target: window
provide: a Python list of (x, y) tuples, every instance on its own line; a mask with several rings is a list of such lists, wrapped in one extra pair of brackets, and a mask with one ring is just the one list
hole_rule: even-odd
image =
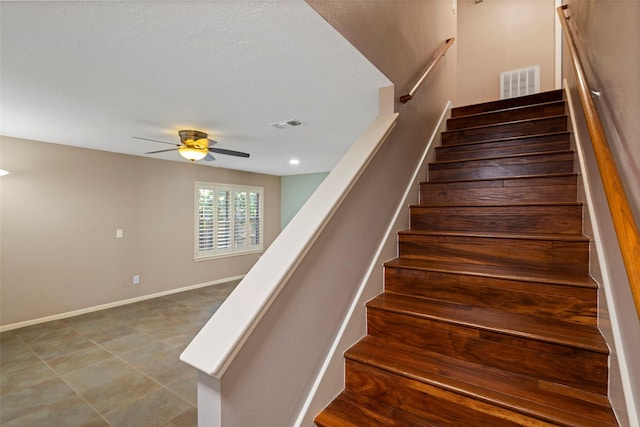
[(263, 251), (263, 187), (248, 187), (214, 183), (196, 182), (195, 209), (196, 213), (195, 226), (195, 258), (198, 259)]

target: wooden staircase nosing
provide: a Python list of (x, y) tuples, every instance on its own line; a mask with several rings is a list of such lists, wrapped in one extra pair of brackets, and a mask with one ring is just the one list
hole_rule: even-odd
[(507, 205), (456, 206), (428, 206), (414, 205), (410, 206), (410, 229), (438, 231), (457, 231), (455, 232), (482, 230), (492, 230), (496, 232), (513, 232), (522, 234), (548, 233), (573, 235), (582, 233), (582, 204), (576, 203), (572, 204), (537, 204), (511, 206)]
[(606, 394), (608, 385), (602, 374), (608, 370), (608, 351), (595, 326), (570, 324), (508, 313), (496, 314), (497, 310), (460, 305), (422, 298), (419, 302), (411, 302), (406, 296), (386, 293), (370, 301), (367, 305), (367, 335), (381, 339), (390, 345), (410, 346), (416, 349), (425, 349), (452, 358), (480, 364), (516, 374), (525, 375), (602, 395)]
[(516, 153), (523, 154), (547, 151), (565, 151), (570, 149), (570, 141), (566, 138), (559, 137), (555, 138), (550, 138), (546, 141), (537, 142), (531, 141), (523, 141), (522, 138), (489, 141), (463, 145), (455, 145), (436, 148), (436, 158), (440, 161), (447, 161), (477, 159), (487, 157), (499, 157)]
[(441, 141), (443, 146), (455, 144), (493, 139), (499, 139), (511, 137), (520, 137), (532, 134), (563, 132), (567, 130), (568, 120), (568, 116), (564, 115), (555, 116), (532, 119), (519, 120), (508, 122), (441, 132)]
[(560, 174), (531, 176), (521, 176), (468, 180), (458, 180), (420, 183), (419, 204), (423, 206), (435, 206), (448, 205), (452, 206), (501, 205), (527, 204), (543, 202), (575, 202), (577, 195), (577, 175), (573, 173)]
[(458, 107), (453, 108), (451, 114), (452, 117), (457, 117), (510, 108), (526, 105), (557, 101), (564, 99), (564, 95), (562, 90), (556, 90), (554, 91), (546, 92), (520, 97), (512, 98), (489, 102)]
[(328, 427), (336, 425), (343, 427), (412, 427), (416, 426), (427, 427), (441, 427), (442, 425), (422, 418), (398, 408), (381, 402), (364, 395), (345, 390), (331, 403), (330, 407), (316, 418), (315, 422), (318, 427)]
[(568, 173), (573, 172), (574, 151), (569, 150), (564, 151), (535, 153), (473, 159), (454, 161), (438, 161), (429, 164), (429, 178), (430, 182), (462, 180), (531, 176), (552, 173)]
[(385, 292), (415, 296), (493, 309), (499, 309), (512, 313), (544, 318), (551, 318), (567, 322), (597, 326), (597, 290), (592, 283), (573, 283), (573, 286), (568, 286), (561, 282), (544, 283), (523, 277), (508, 277), (477, 275), (467, 272), (432, 270), (412, 267), (409, 262), (385, 264), (384, 275), (386, 285)]
[[(517, 425), (544, 425), (593, 426), (612, 425), (613, 415), (602, 396), (578, 390), (569, 390), (551, 383), (462, 360), (454, 359), (426, 350), (418, 350), (414, 353), (412, 348), (391, 345), (377, 338), (368, 336), (345, 353), (347, 364), (346, 389), (419, 415), (428, 419), (434, 413), (447, 415), (470, 408), (474, 410)], [(443, 425), (470, 426), (467, 414), (462, 413), (460, 423), (447, 419)]]
[(432, 262), (416, 259), (396, 258), (384, 263), (384, 267), (391, 268), (397, 268), (436, 272), (446, 274), (451, 273), (468, 276), (476, 276), (482, 278), (513, 280), (525, 282), (560, 285), (568, 287), (574, 287), (598, 290), (598, 285), (590, 276), (582, 274), (576, 274), (558, 271), (547, 271), (528, 268), (524, 267), (506, 266), (474, 265), (461, 263), (443, 262)]
[(583, 236), (554, 235), (548, 236), (538, 234), (534, 235), (482, 234), (430, 232), (419, 230), (406, 230), (398, 233), (399, 256), (436, 261), (499, 266), (503, 264), (541, 269), (549, 269), (580, 274), (588, 274), (589, 262), (589, 240)]
[(489, 125), (511, 120), (521, 120), (560, 115), (565, 114), (565, 100), (520, 106), (486, 112), (479, 113), (447, 119), (447, 130), (455, 130), (470, 127)]

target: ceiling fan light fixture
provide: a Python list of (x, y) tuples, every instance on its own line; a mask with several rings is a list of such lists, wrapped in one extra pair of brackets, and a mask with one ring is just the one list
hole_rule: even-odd
[(203, 159), (207, 155), (208, 151), (206, 148), (202, 149), (185, 146), (178, 147), (179, 154), (184, 158), (193, 162)]
[(191, 143), (189, 144), (198, 143), (203, 143), (208, 144), (208, 134), (200, 131), (192, 130), (181, 130), (178, 132), (181, 140), (184, 144)]

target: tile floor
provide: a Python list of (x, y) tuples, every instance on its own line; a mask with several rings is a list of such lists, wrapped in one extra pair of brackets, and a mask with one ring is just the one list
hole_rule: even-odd
[(234, 281), (77, 316), (4, 332), (0, 336), (0, 424), (4, 427), (20, 426), (85, 427), (110, 426), (114, 427), (197, 426), (196, 370), (179, 360), (179, 355), (192, 338), (239, 282)]

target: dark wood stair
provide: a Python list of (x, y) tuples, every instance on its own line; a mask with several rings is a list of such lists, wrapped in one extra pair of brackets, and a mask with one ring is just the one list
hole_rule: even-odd
[(318, 427), (348, 426), (617, 426), (607, 397), (609, 349), (597, 328), (597, 285), (589, 276), (589, 241), (582, 233), (582, 205), (577, 202), (577, 182), (561, 90), (534, 95), (453, 109), (434, 162), (428, 165), (428, 182), (421, 183), (419, 203), (409, 207), (411, 229), (398, 232), (398, 258), (385, 263), (385, 292), (367, 303), (367, 336), (346, 352), (345, 390), (316, 417)]

